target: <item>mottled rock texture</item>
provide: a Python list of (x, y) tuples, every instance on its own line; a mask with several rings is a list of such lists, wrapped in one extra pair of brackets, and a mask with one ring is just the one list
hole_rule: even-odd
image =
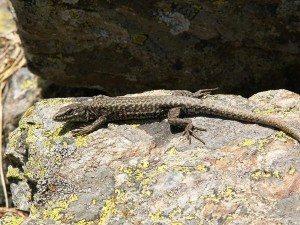
[[(54, 113), (63, 105), (69, 104), (74, 101), (86, 101), (86, 98), (45, 99), (37, 103), (26, 112), (20, 122), (19, 128), (11, 134), (6, 154), (7, 159), (10, 163), (7, 176), (11, 182), (11, 189), (15, 206), (20, 209), (30, 212), (30, 221), (36, 225), (41, 220), (72, 224), (209, 224), (299, 224), (300, 194), (300, 144), (282, 132), (254, 124), (247, 124), (219, 118), (201, 117), (192, 118), (194, 123), (209, 129), (201, 134), (207, 145), (193, 139), (191, 146), (181, 133), (172, 133), (166, 121), (153, 122), (147, 121), (139, 125), (135, 121), (124, 124), (111, 124), (87, 136), (72, 137), (70, 130), (81, 125), (55, 122), (51, 119)], [(300, 95), (284, 90), (261, 92), (248, 99), (236, 96), (216, 95), (207, 97), (205, 101), (235, 106), (251, 110), (257, 113), (271, 114), (285, 120), (295, 127), (300, 129)], [(7, 215), (1, 222), (9, 221), (20, 219)]]
[(11, 0), (17, 16), (19, 32), (23, 41), (30, 69), (40, 76), (64, 85), (96, 87), (110, 95), (117, 95), (155, 89), (185, 89), (193, 91), (210, 87), (221, 87), (222, 93), (238, 93), (246, 95), (267, 89), (288, 88), (300, 93), (299, 83), (300, 77), (299, 49), (300, 45), (300, 2), (296, 1), (261, 0), (257, 1), (243, 0), (234, 1), (216, 0), (212, 1), (182, 0), (96, 1), (76, 0), (50, 1), (36, 0), (31, 1)]

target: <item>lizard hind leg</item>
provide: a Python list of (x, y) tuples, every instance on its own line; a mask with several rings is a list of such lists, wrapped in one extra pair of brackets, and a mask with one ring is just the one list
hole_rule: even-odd
[(197, 136), (195, 130), (206, 131), (206, 129), (204, 128), (198, 127), (193, 125), (191, 119), (181, 118), (179, 118), (179, 117), (181, 113), (181, 109), (180, 107), (176, 107), (169, 110), (168, 115), (168, 121), (171, 126), (181, 127), (185, 128), (184, 129), (183, 135), (185, 135), (189, 141), (190, 144), (191, 142), (191, 136), (192, 136), (203, 143), (204, 145), (205, 143), (201, 138)]
[(217, 86), (216, 88), (206, 89), (201, 89), (194, 93), (192, 95), (193, 98), (202, 98), (209, 94), (210, 94), (215, 91), (219, 89)]

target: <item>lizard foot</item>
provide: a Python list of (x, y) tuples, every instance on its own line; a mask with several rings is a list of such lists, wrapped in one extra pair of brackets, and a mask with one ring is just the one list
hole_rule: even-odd
[(186, 135), (188, 140), (189, 140), (190, 145), (191, 143), (191, 136), (192, 136), (201, 142), (205, 145), (205, 143), (201, 138), (197, 136), (195, 131), (194, 130), (206, 131), (206, 129), (204, 128), (199, 127), (195, 126), (191, 123), (189, 123), (185, 128), (183, 134), (184, 135)]
[(217, 88), (207, 89), (202, 89), (194, 93), (193, 93), (192, 97), (197, 98), (202, 98), (207, 95), (214, 91), (219, 89), (218, 86)]
[(83, 135), (87, 135), (87, 134), (91, 133), (91, 130), (89, 126), (84, 126), (86, 127), (79, 128), (72, 131), (72, 135), (76, 137), (77, 136)]

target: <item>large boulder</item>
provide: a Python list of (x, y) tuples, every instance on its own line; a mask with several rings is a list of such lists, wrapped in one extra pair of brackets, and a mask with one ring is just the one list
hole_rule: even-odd
[(92, 1), (74, 0), (52, 1), (34, 0), (36, 1), (11, 0), (16, 13), (18, 29), (26, 51), (29, 68), (43, 78), (65, 85), (96, 87), (110, 95), (119, 95), (155, 89), (176, 89), (197, 90), (201, 88), (220, 87), (223, 93), (237, 93), (246, 95), (262, 90), (278, 88), (287, 88), (299, 92), (300, 66), (299, 60), (300, 32), (299, 24), (300, 18), (299, 1), (262, 0), (258, 1), (186, 1), (162, 0), (150, 1), (146, 0), (134, 1)]
[[(81, 125), (66, 123), (54, 122), (52, 116), (61, 107), (75, 101), (88, 101), (87, 97), (43, 100), (37, 103), (24, 114), (17, 129), (11, 134), (5, 158), (10, 162), (7, 175), (10, 181), (14, 204), (19, 209), (30, 212), (30, 219), (17, 218), (24, 224), (37, 224), (42, 220), (46, 224), (56, 223), (75, 224), (240, 224), (299, 224), (300, 182), (300, 143), (279, 130), (266, 127), (213, 117), (193, 117), (193, 123), (209, 128), (200, 135), (206, 145), (193, 138), (191, 145), (181, 133), (172, 133), (167, 121), (144, 121), (138, 125), (138, 121), (118, 124), (109, 123), (107, 128), (103, 128), (86, 136), (73, 137), (70, 131)], [(216, 104), (230, 105), (259, 113), (275, 115), (300, 131), (300, 96), (285, 90), (261, 92), (247, 99), (237, 96), (216, 95), (208, 96), (203, 100)], [(3, 224), (7, 224), (15, 218), (7, 214), (2, 220)], [(147, 94), (156, 94), (162, 92), (152, 92)]]

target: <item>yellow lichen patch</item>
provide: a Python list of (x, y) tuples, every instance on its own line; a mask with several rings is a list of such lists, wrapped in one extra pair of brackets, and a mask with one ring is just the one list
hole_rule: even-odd
[(288, 172), (289, 175), (294, 175), (296, 171), (297, 170), (293, 167), (291, 167)]
[(174, 155), (178, 153), (177, 149), (173, 147), (174, 148), (169, 149), (167, 152), (168, 155)]
[(132, 35), (131, 38), (132, 42), (135, 44), (139, 45), (143, 45), (144, 43), (148, 38), (146, 35), (142, 34), (134, 34), (136, 35)]
[(86, 136), (77, 136), (75, 140), (75, 146), (78, 148), (82, 148), (87, 146), (88, 142), (88, 137)]
[(239, 143), (239, 146), (243, 147), (250, 146), (254, 145), (256, 142), (254, 140), (250, 139), (245, 139), (243, 142)]
[(122, 166), (118, 169), (122, 172), (125, 173), (130, 177), (133, 175), (134, 171), (132, 167), (130, 166), (124, 167)]
[(183, 217), (185, 218), (183, 219), (188, 220), (194, 220), (199, 218), (195, 215), (188, 215)]
[(152, 192), (152, 191), (145, 189), (144, 188), (141, 192), (142, 194), (148, 196), (148, 197), (151, 196)]
[(168, 166), (164, 164), (165, 165), (161, 165), (157, 167), (157, 171), (160, 173), (164, 173), (168, 167)]
[(199, 165), (195, 167), (196, 172), (197, 171), (206, 172), (208, 171), (208, 168), (205, 166), (203, 165)]
[(169, 218), (172, 219), (176, 216), (175, 215), (182, 213), (182, 209), (181, 208), (177, 208), (175, 209), (170, 213)]
[(278, 178), (276, 179), (281, 179), (281, 176), (279, 171), (274, 171), (273, 173), (273, 177)]
[[(77, 195), (73, 194), (72, 194), (67, 201), (60, 201), (54, 202), (50, 201), (49, 200), (47, 209), (44, 209), (43, 213), (42, 214), (42, 218), (39, 218), (44, 220), (50, 219), (59, 222), (61, 222), (61, 220), (64, 216), (65, 215), (61, 213), (62, 211), (68, 208), (70, 203), (78, 200), (78, 199)], [(33, 218), (37, 218), (41, 217), (39, 213), (33, 205), (31, 208), (31, 215)]]
[(71, 103), (72, 101), (72, 99), (70, 98), (58, 98), (54, 99), (45, 99), (37, 103), (37, 105), (43, 105), (45, 107), (55, 106), (67, 103)]
[(63, 128), (63, 127), (64, 126), (60, 125), (49, 131), (46, 131), (44, 134), (44, 136), (48, 138), (45, 142), (47, 142), (45, 143), (50, 145), (48, 146), (56, 146), (56, 144), (52, 144), (50, 140), (57, 141), (62, 139), (62, 136), (60, 134)]
[(135, 171), (135, 176), (133, 176), (137, 179), (135, 180), (142, 180), (140, 179), (144, 178), (144, 171), (142, 171), (138, 169)]
[(150, 163), (149, 162), (147, 159), (143, 159), (145, 160), (142, 160), (140, 164), (139, 163), (138, 167), (144, 169), (148, 168)]
[(225, 190), (214, 194), (204, 195), (199, 196), (199, 200), (200, 202), (205, 201), (207, 203), (214, 203), (225, 202), (223, 201), (228, 202), (233, 200), (236, 193), (232, 188), (227, 187)]
[(18, 225), (22, 223), (25, 219), (24, 217), (13, 215), (7, 215), (9, 216), (4, 216), (4, 218), (2, 218), (3, 224), (4, 225)]
[(120, 190), (116, 189), (115, 192), (116, 196), (112, 198), (103, 200), (105, 201), (105, 206), (101, 209), (99, 222), (98, 225), (101, 225), (106, 223), (112, 215), (114, 215), (118, 212), (117, 205), (120, 204), (124, 203), (124, 199), (126, 194), (125, 191)]
[(23, 180), (24, 178), (24, 173), (21, 172), (18, 168), (14, 168), (10, 165), (8, 168), (8, 170), (6, 176), (8, 178), (18, 179)]
[(161, 215), (163, 213), (161, 211), (157, 211), (157, 212), (153, 214), (154, 213), (149, 213), (149, 218), (153, 219), (154, 220), (158, 221), (166, 219), (166, 217)]
[(170, 223), (172, 224), (170, 225), (183, 225), (185, 224), (175, 221)]
[(277, 132), (275, 135), (277, 138), (282, 138), (290, 140), (295, 140), (293, 138), (288, 135), (284, 132), (282, 131)]
[(270, 142), (269, 141), (268, 139), (261, 139), (263, 140), (259, 140), (258, 143), (258, 150), (259, 152), (263, 152), (265, 149), (265, 145)]
[(259, 170), (254, 172), (251, 174), (251, 176), (254, 180), (258, 180), (262, 178), (268, 178), (272, 177), (272, 174), (271, 173)]
[(135, 127), (139, 127), (141, 125), (139, 124), (130, 124), (130, 126)]
[(191, 174), (191, 172), (195, 169), (191, 166), (177, 166), (173, 168), (175, 169), (174, 170), (182, 172), (186, 174)]
[(208, 196), (205, 198), (205, 201), (208, 203), (217, 203), (221, 202), (222, 198), (215, 194), (212, 194)]
[(235, 193), (236, 192), (232, 189), (228, 187), (227, 186), (226, 190), (225, 190), (219, 194), (223, 197), (224, 200), (229, 201), (233, 200)]
[(226, 219), (226, 224), (229, 224), (231, 220), (232, 221), (234, 218), (235, 220), (238, 216), (238, 214), (229, 214), (227, 218)]
[(28, 130), (26, 140), (25, 138), (25, 142), (29, 144), (29, 146), (35, 146), (36, 141), (37, 143), (38, 138), (35, 133), (36, 130), (41, 129), (44, 127), (40, 124), (28, 125), (30, 124), (24, 123), (20, 123), (19, 127), (22, 128), (23, 128)]
[(20, 137), (22, 133), (18, 128), (17, 130), (16, 130), (11, 133), (10, 134), (8, 139), (9, 139), (8, 147), (17, 147), (17, 145), (19, 142), (19, 140), (18, 140)]
[(255, 113), (265, 115), (269, 115), (277, 111), (273, 108), (271, 109), (264, 110), (256, 109), (254, 111)]
[(95, 223), (92, 221), (80, 220), (82, 221), (79, 221), (73, 224), (78, 225), (92, 225)]
[(25, 118), (31, 116), (29, 115), (33, 115), (32, 114), (35, 109), (35, 108), (36, 107), (33, 106), (29, 107), (26, 111), (23, 116)]
[(33, 90), (37, 88), (38, 84), (38, 80), (39, 79), (35, 78), (31, 80), (27, 79), (29, 80), (25, 80), (21, 83), (20, 88), (22, 89), (26, 89)]

